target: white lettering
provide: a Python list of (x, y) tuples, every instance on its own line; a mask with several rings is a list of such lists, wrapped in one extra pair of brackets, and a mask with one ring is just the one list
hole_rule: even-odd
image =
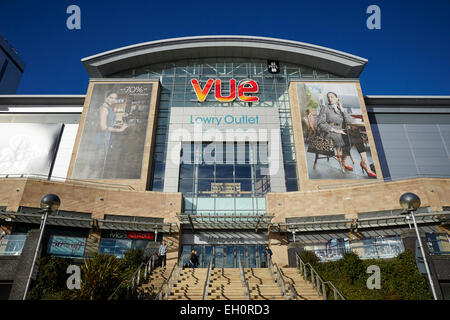
[(79, 30), (81, 29), (81, 11), (79, 6), (75, 5), (71, 5), (67, 7), (66, 13), (71, 15), (67, 18), (66, 23), (67, 28), (70, 30), (76, 29)]
[(70, 265), (67, 269), (66, 274), (71, 274), (67, 280), (66, 282), (67, 288), (71, 290), (74, 289), (80, 290), (81, 278), (81, 271), (79, 266), (75, 265)]
[(380, 267), (375, 265), (372, 265), (367, 268), (366, 273), (370, 274), (373, 273), (367, 280), (366, 284), (368, 289), (372, 290), (375, 289), (381, 289), (381, 274)]
[(371, 5), (367, 8), (366, 13), (369, 14), (373, 13), (372, 15), (367, 18), (366, 24), (368, 29), (370, 30), (377, 29), (381, 29), (381, 11), (379, 6), (375, 5)]

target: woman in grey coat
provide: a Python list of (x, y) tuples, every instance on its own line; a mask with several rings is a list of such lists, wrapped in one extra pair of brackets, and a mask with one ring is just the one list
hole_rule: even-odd
[[(365, 124), (356, 123), (353, 119), (343, 108), (336, 94), (332, 92), (327, 93), (328, 104), (322, 106), (318, 117), (318, 127), (325, 137), (332, 140), (336, 151), (337, 157), (343, 172), (345, 172), (344, 167), (348, 170), (354, 170), (351, 166), (346, 163), (347, 158), (350, 154), (351, 143), (347, 133), (347, 125), (359, 126)], [(369, 177), (373, 177), (376, 178), (376, 174), (370, 170), (370, 167), (361, 137), (360, 135), (353, 136), (352, 141), (355, 145), (361, 157), (361, 161), (360, 165), (363, 172), (365, 170)]]

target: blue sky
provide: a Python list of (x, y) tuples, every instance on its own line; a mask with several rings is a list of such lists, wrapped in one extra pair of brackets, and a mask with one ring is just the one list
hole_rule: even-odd
[[(293, 1), (162, 1), (100, 0), (14, 1), (0, 0), (0, 32), (16, 49), (27, 66), (17, 94), (85, 94), (89, 78), (80, 60), (85, 57), (105, 51), (137, 43), (167, 38), (201, 35), (250, 35), (272, 37), (299, 41), (323, 46), (353, 54), (370, 60), (360, 77), (364, 94), (389, 95), (450, 95), (450, 18), (450, 0), (405, 1), (389, 0)], [(373, 3), (381, 8), (381, 30), (369, 30), (366, 26), (366, 8)], [(81, 8), (81, 30), (70, 30), (66, 29), (67, 7), (73, 3)]]

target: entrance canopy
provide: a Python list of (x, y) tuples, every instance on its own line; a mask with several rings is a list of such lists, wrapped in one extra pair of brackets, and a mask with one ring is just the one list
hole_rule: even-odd
[[(304, 232), (313, 232), (337, 230), (355, 231), (374, 228), (397, 227), (408, 226), (413, 224), (412, 220), (409, 219), (409, 215), (395, 215), (393, 216), (383, 216), (370, 218), (321, 221), (282, 223), (278, 225), (280, 229), (290, 233), (295, 232), (299, 233)], [(450, 221), (450, 211), (418, 214), (414, 215), (418, 225), (435, 224), (448, 224)]]
[[(130, 231), (159, 232), (178, 232), (177, 224), (173, 223), (141, 222), (143, 221), (125, 221), (109, 219), (95, 219), (89, 218), (69, 217), (54, 215), (48, 215), (47, 225), (69, 227), (84, 228), (88, 229), (93, 228), (97, 228), (101, 230), (126, 230)], [(41, 224), (42, 216), (42, 212), (38, 211), (34, 213), (4, 212), (0, 212), (0, 219), (10, 222), (17, 222), (35, 224)]]
[(266, 229), (269, 227), (271, 219), (275, 216), (261, 215), (251, 215), (247, 216), (243, 215), (237, 215), (233, 216), (227, 215), (222, 216), (214, 215), (188, 215), (179, 215), (177, 216), (181, 224), (189, 225), (193, 231), (201, 229), (252, 229), (256, 231), (260, 229)]

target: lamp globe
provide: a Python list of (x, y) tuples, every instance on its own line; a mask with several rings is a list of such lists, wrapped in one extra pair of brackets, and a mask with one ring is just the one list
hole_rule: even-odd
[(420, 199), (416, 194), (412, 193), (404, 193), (400, 198), (399, 202), (402, 208), (408, 211), (415, 211), (419, 208), (421, 203)]
[(40, 208), (45, 211), (48, 211), (53, 212), (58, 210), (61, 202), (59, 197), (57, 195), (53, 194), (47, 194), (41, 198), (40, 204)]

